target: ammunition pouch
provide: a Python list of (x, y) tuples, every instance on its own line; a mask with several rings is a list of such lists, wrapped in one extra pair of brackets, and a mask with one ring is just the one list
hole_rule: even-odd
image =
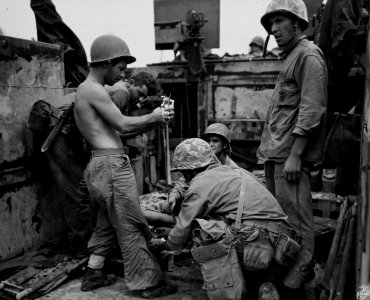
[(295, 240), (296, 236), (295, 231), (287, 226), (280, 222), (269, 222), (267, 225), (267, 229), (269, 234), (270, 240), (274, 247), (275, 248), (274, 259), (278, 264), (284, 267), (289, 267), (297, 260), (301, 247), (297, 241)]
[(242, 239), (244, 244), (243, 255), (243, 260), (242, 264), (245, 269), (251, 271), (258, 271), (265, 270), (269, 267), (271, 262), (274, 255), (274, 249), (269, 237), (267, 230), (263, 228), (255, 227), (249, 237)]
[(245, 282), (238, 259), (235, 247), (235, 243), (230, 238), (226, 238), (218, 242), (196, 248), (191, 251), (194, 260), (200, 264), (202, 274), (204, 282), (203, 288), (205, 289), (210, 300), (242, 300), (246, 295), (246, 291)]
[(300, 252), (301, 248), (299, 244), (294, 240), (288, 236), (284, 234), (275, 234), (270, 232), (269, 234), (271, 240), (275, 247), (275, 251), (274, 258), (277, 263), (285, 267), (289, 267), (290, 266), (297, 260), (299, 252)]
[(285, 286), (292, 289), (296, 289), (300, 287), (304, 283), (311, 281), (315, 277), (314, 268), (314, 260), (312, 254), (305, 250), (301, 250), (298, 255), (297, 259), (290, 269), (285, 277), (283, 282)]

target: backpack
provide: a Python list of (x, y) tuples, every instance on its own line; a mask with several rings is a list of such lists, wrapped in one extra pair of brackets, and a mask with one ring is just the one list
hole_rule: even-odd
[(39, 100), (34, 103), (30, 111), (28, 121), (28, 127), (32, 132), (36, 133), (45, 134), (49, 133), (56, 124), (59, 118), (63, 112), (62, 110), (57, 108), (44, 100)]

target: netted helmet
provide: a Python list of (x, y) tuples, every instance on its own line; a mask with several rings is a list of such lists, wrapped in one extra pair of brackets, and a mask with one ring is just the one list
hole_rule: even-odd
[(126, 43), (120, 38), (116, 36), (112, 35), (102, 35), (95, 39), (92, 44), (90, 49), (91, 63), (100, 62), (110, 60), (121, 57), (125, 59), (126, 63), (128, 64), (132, 63), (136, 61), (135, 57), (131, 56), (129, 49)]
[(192, 138), (184, 141), (179, 144), (176, 148), (174, 152), (173, 159), (173, 163), (172, 167), (171, 172), (175, 171), (188, 170), (193, 170), (207, 166), (215, 159), (215, 155), (213, 150), (207, 142), (201, 139), (197, 138)]
[(226, 149), (230, 154), (231, 150), (231, 145), (230, 147), (231, 139), (231, 133), (227, 126), (221, 123), (213, 123), (207, 127), (203, 135), (203, 139), (207, 139), (211, 136), (209, 135), (216, 135), (221, 137), (227, 145)]
[(264, 15), (261, 18), (261, 23), (268, 33), (272, 32), (271, 31), (271, 27), (270, 20), (273, 15), (281, 13), (285, 14), (289, 14), (295, 17), (299, 20), (302, 30), (304, 30), (308, 27), (308, 23), (307, 10), (305, 3), (301, 0), (272, 0), (269, 4)]
[(249, 46), (252, 46), (253, 44), (258, 46), (262, 48), (264, 47), (264, 39), (260, 36), (255, 36), (250, 43)]

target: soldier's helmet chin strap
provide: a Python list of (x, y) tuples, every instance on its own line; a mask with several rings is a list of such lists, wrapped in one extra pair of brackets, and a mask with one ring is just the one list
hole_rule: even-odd
[(268, 42), (269, 44), (270, 35), (271, 35), (269, 32), (265, 40), (263, 50), (263, 57), (266, 57)]

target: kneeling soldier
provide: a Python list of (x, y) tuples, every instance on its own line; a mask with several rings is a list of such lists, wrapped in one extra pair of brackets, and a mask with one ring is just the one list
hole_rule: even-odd
[(192, 251), (193, 258), (200, 263), (204, 282), (204, 286), (210, 299), (242, 299), (247, 296), (249, 300), (257, 296), (259, 288), (261, 293), (269, 293), (271, 299), (278, 299), (278, 290), (284, 289), (283, 285), (293, 278), (301, 278), (303, 283), (306, 274), (298, 274), (302, 263), (297, 267), (301, 256), (300, 246), (295, 240), (296, 236), (294, 231), (287, 221), (287, 217), (273, 195), (249, 172), (240, 168), (235, 170), (228, 166), (220, 164), (209, 144), (203, 140), (195, 138), (182, 141), (174, 151), (173, 166), (172, 171), (181, 171), (185, 178), (190, 185), (187, 191), (174, 227), (168, 237), (168, 246), (174, 250), (182, 250), (192, 237), (193, 242)]

